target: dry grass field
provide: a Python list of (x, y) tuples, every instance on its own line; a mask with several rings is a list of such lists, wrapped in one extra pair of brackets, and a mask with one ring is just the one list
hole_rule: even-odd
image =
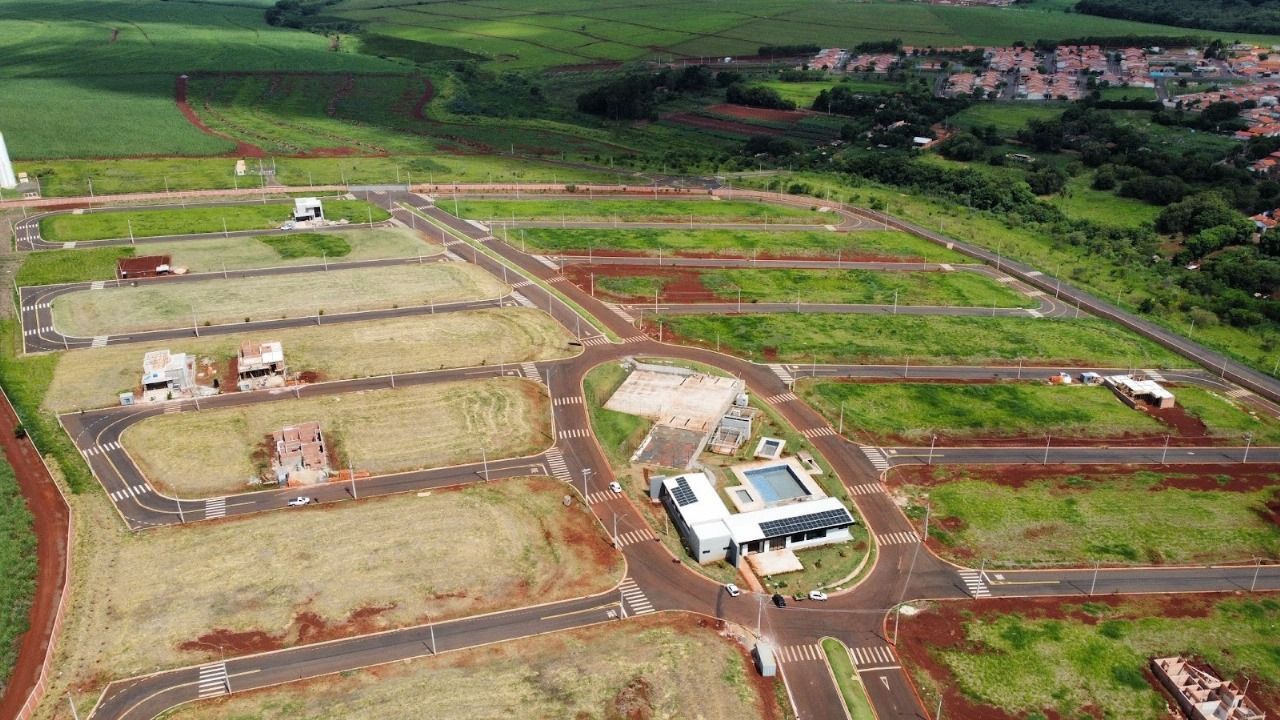
[(283, 342), (290, 373), (313, 371), (324, 381), (447, 368), (557, 359), (573, 355), (567, 332), (543, 312), (522, 308), (496, 308), (463, 312), (293, 328), (264, 334), (256, 333), (189, 338), (155, 346), (123, 345), (61, 353), (43, 408), (56, 413), (116, 404), (118, 393), (135, 389), (140, 381), (142, 355), (149, 350), (163, 347), (213, 361), (214, 367), (224, 368), (242, 341), (271, 339)]
[[(108, 680), (218, 658), (220, 643), (228, 656), (425, 622), (491, 611), (605, 591), (621, 579), (623, 564), (600, 527), (578, 503), (562, 507), (563, 485), (548, 478), (529, 478), (433, 492), (429, 496), (403, 495), (325, 507), (281, 511), (225, 522), (204, 523), (133, 533), (125, 530), (102, 493), (73, 495), (73, 519), (77, 531), (72, 603), (55, 662), (59, 670), (39, 716), (46, 718), (70, 718), (66, 692), (73, 690), (83, 716)], [(164, 567), (163, 582), (155, 574)]]
[(99, 290), (85, 290), (56, 297), (53, 307), (55, 327), (69, 335), (83, 337), (192, 326), (193, 322), (203, 325), (315, 315), (319, 309), (327, 314), (492, 298), (506, 294), (510, 288), (477, 267), (466, 263), (428, 263), (224, 280), (220, 278), (187, 282), (159, 282)]
[[(144, 244), (136, 246), (136, 255), (170, 255), (174, 266), (187, 268), (190, 272), (218, 272), (224, 269), (230, 270), (316, 264), (324, 263), (324, 255), (309, 255), (297, 257), (282, 257), (278, 251), (255, 237), (237, 237)], [(380, 227), (371, 229), (350, 229), (325, 234), (346, 242), (350, 249), (349, 253), (340, 257), (328, 257), (329, 262), (345, 262), (386, 258), (430, 256), (443, 252), (439, 244), (426, 241), (421, 235), (408, 228), (394, 227)]]
[(181, 497), (205, 497), (254, 488), (246, 483), (268, 469), (264, 458), (253, 457), (270, 433), (288, 424), (318, 420), (332, 451), (343, 465), (351, 463), (358, 472), (381, 474), (481, 461), (483, 451), (491, 459), (521, 456), (537, 452), (551, 445), (549, 402), (541, 386), (520, 378), (497, 378), (377, 390), (297, 400), (287, 398), (272, 403), (151, 417), (125, 430), (120, 440), (151, 483), (164, 491)]
[(423, 708), (432, 708), (428, 716), (442, 720), (465, 720), (521, 718), (697, 718), (703, 720), (747, 720), (776, 716), (775, 699), (762, 694), (742, 650), (692, 617), (649, 617), (464, 651), (241, 695), (225, 700), (187, 705), (166, 716), (171, 720), (212, 720), (219, 717), (246, 720), (371, 720), (394, 717), (424, 717)]

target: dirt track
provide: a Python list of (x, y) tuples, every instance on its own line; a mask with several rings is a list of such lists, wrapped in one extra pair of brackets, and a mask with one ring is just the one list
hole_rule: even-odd
[(14, 437), (14, 429), (20, 423), (8, 398), (0, 394), (0, 439), (6, 459), (13, 467), (23, 495), (34, 517), (33, 529), (37, 537), (37, 565), (36, 592), (29, 614), (29, 629), (20, 639), (16, 664), (0, 702), (0, 717), (15, 718), (38, 679), (45, 659), (54, 625), (58, 602), (63, 590), (67, 557), (67, 539), (69, 509), (31, 441)]

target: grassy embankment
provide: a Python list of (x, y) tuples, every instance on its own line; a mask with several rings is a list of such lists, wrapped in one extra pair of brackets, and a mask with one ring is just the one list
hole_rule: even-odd
[[(135, 237), (150, 237), (230, 231), (274, 229), (291, 218), (292, 206), (278, 203), (245, 205), (230, 205), (219, 207), (194, 207), (182, 209), (149, 209), (104, 211), (78, 215), (66, 214), (47, 217), (40, 222), (43, 240), (50, 242), (73, 242)], [(380, 222), (390, 217), (386, 210), (362, 201), (325, 199), (324, 204), (326, 218), (333, 221), (348, 220), (353, 223)]]

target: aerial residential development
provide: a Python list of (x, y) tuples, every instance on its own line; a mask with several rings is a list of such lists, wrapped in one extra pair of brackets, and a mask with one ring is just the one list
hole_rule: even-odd
[(0, 1), (0, 268), (10, 289), (0, 315), (0, 718), (51, 720), (485, 718), (860, 720), (1095, 718), (1259, 720), (1280, 714), (1280, 122), (1280, 2), (741, 0), (716, 5), (258, 0)]

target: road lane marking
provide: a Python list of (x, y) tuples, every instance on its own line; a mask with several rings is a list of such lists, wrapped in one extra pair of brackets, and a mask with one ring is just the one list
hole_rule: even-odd
[(632, 578), (628, 577), (618, 586), (625, 605), (631, 615), (640, 615), (652, 613), (655, 609), (645, 594), (639, 587)]

